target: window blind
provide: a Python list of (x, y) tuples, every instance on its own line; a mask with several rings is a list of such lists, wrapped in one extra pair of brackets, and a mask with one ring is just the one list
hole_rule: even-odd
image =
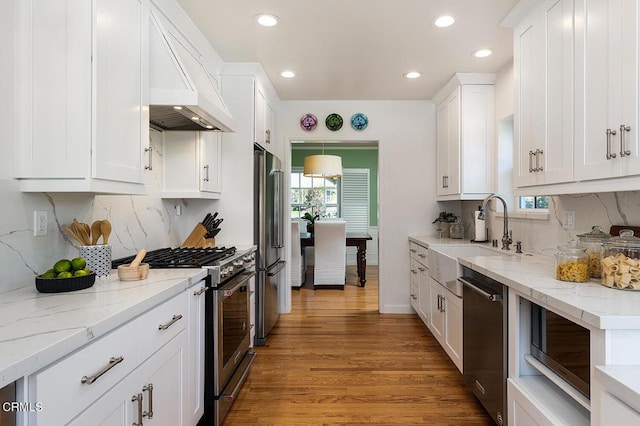
[(369, 225), (369, 195), (370, 191), (369, 180), (369, 169), (360, 169), (344, 168), (341, 180), (341, 216), (347, 223), (347, 232), (367, 232)]

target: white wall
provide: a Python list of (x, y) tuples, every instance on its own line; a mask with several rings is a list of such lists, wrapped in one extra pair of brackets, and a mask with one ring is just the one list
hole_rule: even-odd
[[(281, 101), (278, 117), (278, 137), (286, 144), (293, 140), (310, 140), (377, 141), (379, 149), (379, 275), (380, 287), (379, 310), (383, 313), (406, 313), (413, 312), (409, 304), (409, 276), (408, 235), (430, 233), (432, 218), (436, 216), (435, 189), (435, 106), (429, 101)], [(299, 120), (304, 113), (312, 113), (318, 117), (319, 123), (315, 131), (307, 132), (300, 129)], [(323, 123), (327, 115), (336, 112), (344, 118), (343, 128), (335, 132), (329, 131)], [(369, 126), (363, 131), (354, 131), (349, 124), (353, 113), (363, 112), (369, 119)], [(290, 153), (287, 153), (287, 167), (290, 171)]]

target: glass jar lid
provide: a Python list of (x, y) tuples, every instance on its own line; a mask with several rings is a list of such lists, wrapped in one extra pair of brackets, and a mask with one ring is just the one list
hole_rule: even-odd
[(634, 236), (634, 231), (630, 229), (621, 229), (618, 237), (613, 237), (604, 242), (605, 247), (638, 248), (640, 248), (640, 238)]
[(579, 239), (585, 241), (593, 241), (602, 242), (611, 238), (611, 235), (605, 232), (601, 226), (593, 226), (590, 232), (578, 235)]
[(586, 254), (586, 248), (579, 245), (578, 241), (574, 240), (570, 240), (566, 245), (557, 247), (558, 253), (572, 255), (582, 255)]

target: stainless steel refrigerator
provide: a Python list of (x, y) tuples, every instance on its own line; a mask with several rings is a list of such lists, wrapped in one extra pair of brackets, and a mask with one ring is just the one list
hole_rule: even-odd
[(256, 262), (256, 328), (255, 345), (260, 346), (266, 344), (267, 336), (279, 318), (278, 307), (278, 290), (284, 279), (284, 272), (285, 262), (283, 258), (284, 239), (283, 188), (284, 176), (279, 159), (256, 144), (254, 150), (254, 242), (258, 248)]

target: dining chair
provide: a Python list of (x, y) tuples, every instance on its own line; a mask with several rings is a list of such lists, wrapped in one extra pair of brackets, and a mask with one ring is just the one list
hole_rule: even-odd
[(346, 221), (316, 221), (314, 228), (314, 288), (325, 286), (337, 287), (338, 286), (344, 288), (346, 278)]
[(305, 264), (302, 253), (300, 238), (300, 221), (295, 220), (291, 222), (291, 287), (298, 288), (302, 286), (305, 280), (306, 275)]

